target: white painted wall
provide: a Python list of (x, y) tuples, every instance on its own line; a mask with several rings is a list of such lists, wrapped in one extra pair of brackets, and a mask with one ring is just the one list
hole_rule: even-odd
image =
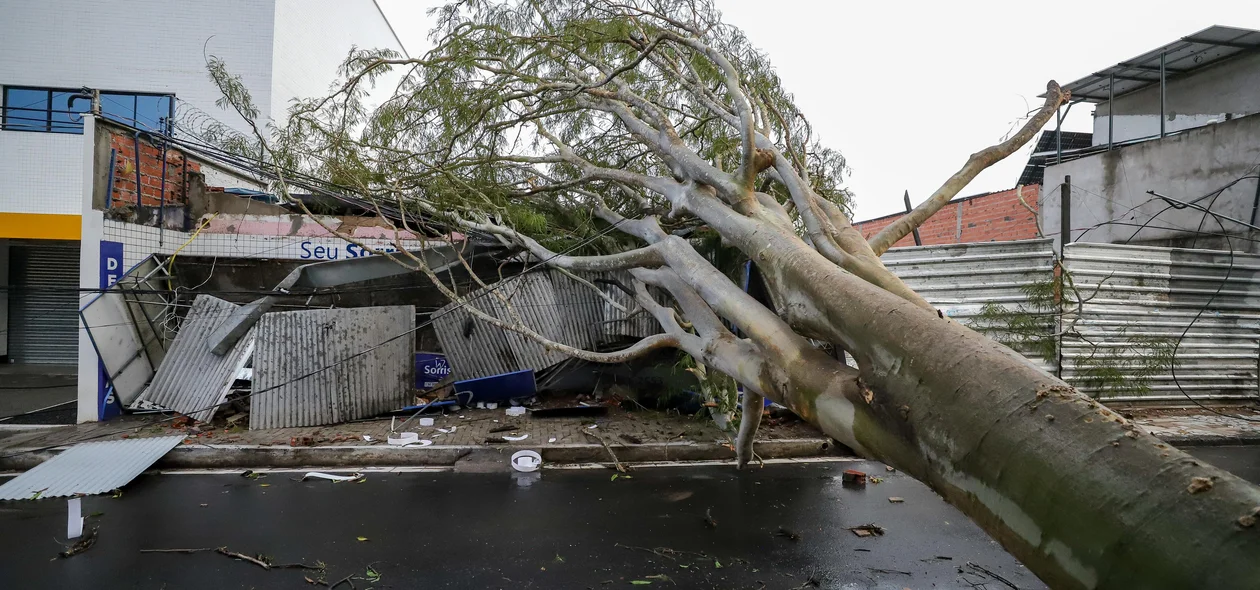
[[(1169, 132), (1206, 125), (1212, 120), (1223, 121), (1225, 112), (1236, 118), (1260, 112), (1260, 93), (1256, 90), (1260, 85), (1260, 53), (1242, 56), (1188, 75), (1170, 78), (1167, 82), (1164, 99), (1165, 131)], [(1114, 107), (1105, 103), (1098, 105), (1094, 114), (1094, 145), (1107, 144), (1107, 117), (1113, 109), (1117, 117), (1114, 126), (1115, 142), (1159, 134), (1160, 90), (1157, 84), (1139, 91), (1118, 97), (1114, 100)]]
[(104, 0), (43, 0), (17, 3), (6, 8), (0, 26), (0, 84), (77, 88), (85, 86), (105, 90), (175, 94), (180, 100), (230, 123), (226, 113), (213, 104), (221, 96), (207, 74), (204, 55), (215, 55), (225, 60), (234, 74), (239, 74), (266, 116), (271, 103), (271, 49), (273, 42), (274, 0), (130, 0), (121, 3)]
[[(273, 91), (271, 95), (270, 111), (275, 119), (282, 121), (292, 99), (326, 96), (337, 75), (337, 70), (352, 47), (367, 49), (387, 48), (406, 54), (387, 21), (373, 0), (275, 0), (275, 38), (273, 58)], [(370, 98), (378, 99), (389, 94), (398, 76), (384, 76), (377, 84), (378, 92), (371, 93)]]
[(0, 131), (0, 212), (65, 214), (76, 215), (80, 213), (80, 198), (82, 191), (82, 135), (11, 131)]

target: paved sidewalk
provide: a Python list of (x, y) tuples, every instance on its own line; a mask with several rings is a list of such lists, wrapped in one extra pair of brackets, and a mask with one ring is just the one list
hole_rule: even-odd
[[(518, 450), (527, 448), (541, 451), (545, 460), (556, 462), (610, 462), (605, 442), (622, 461), (725, 460), (734, 457), (730, 434), (721, 431), (707, 418), (652, 411), (630, 412), (611, 406), (606, 416), (595, 418), (558, 418), (508, 417), (502, 408), (494, 410), (471, 409), (434, 416), (435, 425), (421, 428), (417, 418), (403, 427), (404, 418), (371, 420), (328, 426), (258, 430), (226, 425), (219, 420), (211, 427), (155, 416), (130, 416), (106, 422), (44, 429), (0, 430), (0, 469), (26, 469), (56, 454), (57, 448), (85, 441), (160, 436), (183, 433), (190, 437), (161, 464), (170, 467), (217, 467), (403, 465), (450, 465), (478, 449)], [(817, 456), (836, 454), (836, 445), (813, 427), (798, 420), (766, 420), (759, 434), (757, 452), (765, 458)], [(433, 441), (431, 445), (400, 448), (386, 444), (392, 422), (402, 431), (415, 432), (421, 440)]]
[(1117, 411), (1134, 420), (1149, 433), (1171, 444), (1183, 446), (1200, 446), (1242, 444), (1260, 444), (1260, 412), (1250, 408), (1238, 407), (1213, 407), (1209, 409), (1195, 408), (1135, 408)]

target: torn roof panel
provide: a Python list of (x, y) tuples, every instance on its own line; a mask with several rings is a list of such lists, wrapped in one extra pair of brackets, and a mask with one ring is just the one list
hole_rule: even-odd
[(22, 500), (104, 493), (124, 486), (183, 441), (185, 436), (174, 436), (105, 441), (78, 444), (0, 486), (0, 500)]

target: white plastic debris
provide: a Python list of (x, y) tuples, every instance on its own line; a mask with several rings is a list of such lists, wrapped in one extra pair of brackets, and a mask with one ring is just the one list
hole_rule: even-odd
[(499, 403), (495, 402), (488, 402), (486, 403), (485, 404), (485, 408), (490, 410), (497, 409)]
[(363, 435), (363, 439), (367, 442), (371, 442), (374, 440), (373, 437), (372, 437), (368, 435)]
[(549, 444), (550, 443), (554, 443), (558, 440), (556, 439), (558, 438), (552, 437), (548, 439)]
[(456, 432), (458, 426), (453, 426), (448, 429), (444, 428), (438, 428), (437, 431), (443, 434), (448, 434)]
[(82, 536), (84, 521), (82, 514), (82, 509), (81, 498), (76, 497), (68, 499), (67, 539), (73, 539)]
[(434, 425), (434, 419), (430, 417), (423, 417), (419, 419), (419, 425), (425, 427), (430, 427)]
[(542, 463), (541, 457), (536, 451), (528, 450), (524, 450), (513, 453), (510, 462), (514, 470), (521, 472), (533, 472), (538, 470)]
[(505, 440), (515, 442), (524, 440), (528, 438), (530, 434), (526, 433), (518, 436), (503, 436), (502, 438)]
[(397, 434), (397, 436), (389, 436), (387, 442), (391, 445), (402, 446), (415, 443), (419, 440), (417, 432), (402, 432)]
[(506, 415), (512, 417), (516, 417), (523, 416), (526, 412), (526, 408), (519, 406), (515, 407), (510, 407), (506, 409)]
[(587, 428), (592, 430), (598, 428), (598, 426), (597, 424), (593, 424), (587, 427)]
[(422, 447), (432, 445), (434, 441), (425, 439), (421, 439), (412, 443), (410, 443), (406, 446), (418, 446)]
[(320, 472), (308, 472), (302, 477), (302, 481), (305, 481), (309, 479), (321, 479), (336, 482), (352, 481), (363, 478), (362, 473), (356, 473), (344, 476)]

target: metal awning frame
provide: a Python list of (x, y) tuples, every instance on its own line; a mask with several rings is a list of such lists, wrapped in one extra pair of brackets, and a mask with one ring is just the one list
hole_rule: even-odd
[(1239, 56), (1260, 51), (1260, 31), (1233, 27), (1213, 26), (1065, 85), (1063, 89), (1071, 93), (1072, 99), (1065, 109), (1061, 108), (1056, 121), (1056, 163), (1062, 162), (1061, 135), (1061, 122), (1074, 103), (1085, 102), (1108, 105), (1108, 151), (1114, 147), (1114, 114), (1111, 109), (1115, 98), (1149, 88), (1159, 84), (1160, 122), (1159, 138), (1166, 137), (1166, 97), (1168, 77), (1186, 75)]

